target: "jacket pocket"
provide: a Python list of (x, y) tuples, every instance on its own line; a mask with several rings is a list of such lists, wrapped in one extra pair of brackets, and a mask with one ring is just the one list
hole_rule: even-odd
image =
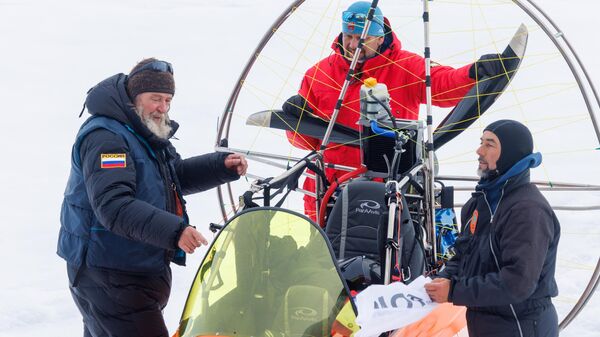
[(524, 337), (535, 337), (539, 336), (537, 326), (538, 322), (537, 320), (529, 319), (524, 319), (526, 320), (521, 320), (519, 321), (521, 330), (523, 334)]

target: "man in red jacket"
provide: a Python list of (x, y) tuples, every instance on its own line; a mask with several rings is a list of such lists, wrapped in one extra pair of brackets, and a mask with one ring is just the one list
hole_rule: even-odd
[[(376, 8), (354, 75), (343, 100), (336, 122), (354, 129), (358, 128), (357, 124), (360, 114), (360, 88), (366, 78), (373, 77), (380, 83), (386, 83), (391, 98), (390, 107), (395, 118), (417, 120), (419, 113), (419, 105), (426, 103), (425, 84), (425, 58), (401, 48), (401, 42), (391, 30), (389, 20), (383, 16), (381, 9)], [(305, 73), (298, 95), (291, 97), (283, 106), (284, 110), (293, 109), (298, 116), (305, 110), (328, 121), (333, 112), (359, 41), (371, 2), (359, 1), (351, 5), (342, 15), (342, 31), (332, 44), (333, 53), (313, 66)], [(490, 54), (482, 57), (478, 62), (455, 69), (451, 67), (438, 65), (431, 68), (432, 104), (441, 107), (453, 107), (462, 99), (475, 82), (474, 78), (485, 75), (492, 76), (502, 72), (503, 67), (497, 54)], [(360, 167), (360, 154), (358, 148), (331, 143), (324, 153), (324, 162), (353, 167)], [(294, 146), (315, 151), (320, 145), (320, 140), (288, 131), (287, 138)], [(314, 220), (316, 206), (314, 197), (304, 195), (305, 213)], [(327, 168), (326, 175), (330, 182), (338, 178), (345, 172)], [(307, 178), (304, 183), (304, 189), (315, 192), (315, 181)]]

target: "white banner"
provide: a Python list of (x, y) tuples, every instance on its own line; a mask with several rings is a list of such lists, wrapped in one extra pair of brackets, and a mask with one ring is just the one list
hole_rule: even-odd
[(424, 288), (424, 284), (431, 282), (431, 279), (421, 276), (408, 285), (399, 282), (395, 282), (388, 285), (371, 285), (357, 295), (356, 299), (356, 303), (358, 314), (356, 321), (362, 328), (356, 333), (355, 337), (375, 337), (384, 332), (400, 328), (419, 320), (431, 312), (438, 304), (431, 301)]

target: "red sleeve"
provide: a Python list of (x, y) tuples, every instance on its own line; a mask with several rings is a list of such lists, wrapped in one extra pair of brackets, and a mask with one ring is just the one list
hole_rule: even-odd
[[(292, 131), (286, 131), (286, 135), (288, 140), (292, 145), (301, 149), (308, 150), (315, 150), (319, 148), (320, 144), (320, 140), (315, 138), (311, 137)], [(308, 104), (311, 109), (315, 110), (315, 108), (311, 102), (313, 101), (312, 93), (308, 90), (309, 86), (308, 82), (309, 74), (313, 69), (311, 68), (305, 75), (302, 81), (301, 87), (298, 94), (305, 98)]]
[(449, 66), (435, 66), (431, 68), (432, 94), (432, 104), (441, 107), (453, 107), (464, 97), (473, 85), (475, 81), (469, 77), (469, 70), (471, 63), (460, 68), (456, 69)]
[(318, 139), (300, 134), (293, 131), (286, 131), (286, 135), (288, 140), (292, 145), (301, 149), (310, 150), (317, 150), (320, 145), (320, 141)]

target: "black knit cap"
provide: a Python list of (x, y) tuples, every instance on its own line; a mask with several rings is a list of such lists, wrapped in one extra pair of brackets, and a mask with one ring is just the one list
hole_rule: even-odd
[(488, 125), (484, 130), (494, 133), (499, 139), (501, 147), (501, 151), (500, 156), (497, 162), (497, 169), (499, 176), (504, 173), (520, 160), (529, 155), (533, 152), (533, 141), (532, 136), (528, 128), (519, 122), (512, 120), (498, 120)]
[[(127, 81), (127, 91), (132, 101), (135, 101), (136, 96), (145, 92), (154, 92), (165, 93), (174, 95), (175, 91), (175, 84), (171, 65), (167, 62), (158, 60), (154, 58), (148, 58), (139, 62), (131, 71)], [(156, 65), (158, 67), (147, 66), (150, 64)], [(144, 69), (140, 69), (145, 66), (146, 66)]]

